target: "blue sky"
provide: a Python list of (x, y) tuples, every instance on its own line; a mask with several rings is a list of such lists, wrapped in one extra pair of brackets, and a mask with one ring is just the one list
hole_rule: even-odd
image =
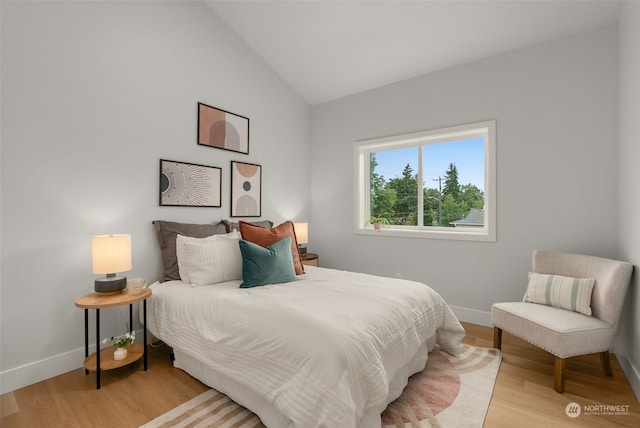
[[(423, 146), (423, 166), (424, 170), (423, 179), (426, 187), (438, 189), (438, 182), (433, 180), (441, 176), (443, 180), (450, 163), (455, 163), (459, 175), (458, 180), (461, 185), (472, 183), (484, 191), (484, 138), (469, 139), (444, 143), (430, 144)], [(387, 180), (402, 176), (402, 171), (408, 162), (415, 172), (417, 172), (417, 148), (402, 149), (376, 152), (377, 167), (375, 171)]]

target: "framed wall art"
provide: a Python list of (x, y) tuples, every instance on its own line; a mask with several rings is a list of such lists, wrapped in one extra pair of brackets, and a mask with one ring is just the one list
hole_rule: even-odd
[(262, 167), (259, 165), (241, 162), (231, 161), (231, 217), (257, 217), (261, 216), (261, 171)]
[(245, 154), (249, 154), (249, 119), (202, 103), (198, 103), (198, 144), (202, 145)]
[(208, 207), (221, 207), (221, 168), (160, 159), (160, 189), (159, 200), (160, 206), (185, 206)]

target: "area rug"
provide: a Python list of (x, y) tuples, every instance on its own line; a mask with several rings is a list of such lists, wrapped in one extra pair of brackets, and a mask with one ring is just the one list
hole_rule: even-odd
[[(383, 428), (424, 428), (428, 427), (453, 428), (467, 428), (482, 427), (490, 401), (501, 360), (500, 350), (462, 345), (462, 354), (458, 357), (454, 357), (444, 351), (437, 349), (430, 353), (425, 369), (411, 377), (401, 396), (389, 405), (381, 415)], [(226, 428), (260, 428), (265, 427), (256, 415), (235, 403), (223, 394), (211, 389), (144, 425), (140, 428), (199, 427)]]

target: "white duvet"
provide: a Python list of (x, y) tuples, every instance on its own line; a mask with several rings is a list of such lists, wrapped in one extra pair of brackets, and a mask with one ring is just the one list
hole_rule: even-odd
[[(307, 273), (294, 282), (246, 289), (239, 289), (240, 280), (193, 288), (179, 281), (152, 284), (153, 294), (148, 301), (148, 330), (164, 342), (263, 397), (283, 415), (289, 427), (380, 427), (380, 414), (400, 393), (389, 389), (390, 381), (404, 370), (411, 359), (425, 348), (431, 350), (436, 344), (456, 356), (464, 330), (443, 299), (431, 288), (422, 283), (306, 266)], [(423, 365), (407, 374), (423, 369)]]

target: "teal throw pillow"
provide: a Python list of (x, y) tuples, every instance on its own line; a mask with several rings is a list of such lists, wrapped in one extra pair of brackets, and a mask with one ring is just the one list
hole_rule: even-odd
[(291, 238), (287, 237), (282, 240), (274, 243), (266, 248), (240, 238), (239, 243), (240, 249), (242, 256), (242, 265), (243, 281), (239, 288), (248, 288), (270, 284), (274, 284), (295, 281), (296, 277), (292, 259), (291, 244)]

